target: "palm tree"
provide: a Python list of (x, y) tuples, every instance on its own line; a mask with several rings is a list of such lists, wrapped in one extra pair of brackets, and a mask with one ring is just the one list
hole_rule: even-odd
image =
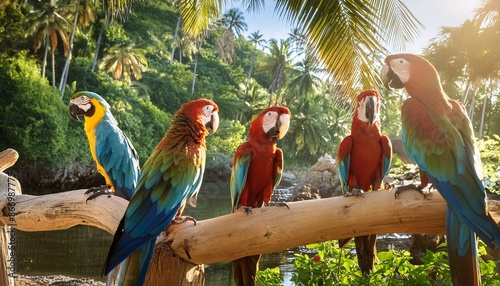
[(496, 49), (492, 49), (487, 45), (489, 37), (481, 27), (481, 23), (477, 21), (467, 20), (462, 25), (455, 27), (446, 27), (442, 28), (439, 38), (433, 42), (430, 49), (426, 49), (426, 54), (439, 71), (444, 71), (445, 78), (451, 82), (462, 81), (466, 82), (466, 86), (462, 94), (461, 100), (465, 105), (470, 88), (474, 88), (469, 105), (469, 117), (472, 119), (474, 115), (475, 103), (476, 97), (479, 89), (485, 80), (498, 73), (498, 65), (495, 60)]
[[(261, 47), (266, 41), (267, 40), (263, 39), (263, 35), (258, 32), (260, 31), (258, 31), (251, 33), (249, 37), (248, 35), (248, 40), (253, 44), (254, 48), (252, 55), (251, 62), (246, 81), (245, 89), (245, 93), (244, 100), (243, 104), (245, 104), (248, 99), (249, 85), (253, 71), (254, 66), (255, 62), (256, 54), (258, 47)], [(241, 120), (243, 113), (243, 109), (241, 114), (240, 112), (240, 118)]]
[(73, 23), (69, 43), (69, 49), (64, 68), (61, 76), (61, 80), (59, 86), (60, 91), (61, 89), (61, 100), (64, 95), (70, 63), (72, 55), (73, 44), (74, 38), (76, 31), (77, 25), (80, 27), (88, 27), (90, 24), (95, 22), (97, 18), (93, 5), (93, 1), (85, 0), (76, 0), (75, 4), (74, 2)]
[(324, 69), (321, 68), (318, 61), (315, 57), (314, 54), (306, 52), (306, 53), (302, 60), (296, 63), (291, 71), (291, 78), (288, 84), (287, 91), (288, 89), (288, 96), (285, 100), (287, 106), (293, 99), (293, 97), (302, 96), (309, 94), (318, 92), (321, 84), (321, 80), (319, 77), (320, 74), (324, 73)]
[(170, 62), (169, 62), (171, 66), (173, 63), (175, 51), (176, 46), (173, 44), (177, 41), (178, 35), (179, 30), (181, 22), (181, 17), (179, 16), (177, 20), (175, 29), (173, 39), (171, 53)]
[(91, 70), (94, 71), (98, 61), (99, 56), (99, 52), (102, 39), (104, 33), (112, 24), (115, 18), (120, 17), (123, 21), (131, 14), (132, 4), (142, 1), (140, 0), (103, 0), (102, 3), (103, 10), (105, 14), (104, 21), (102, 22), (100, 31), (98, 35), (94, 57), (94, 61)]
[(307, 42), (305, 37), (298, 28), (293, 28), (289, 34), (289, 39), (291, 43), (296, 56), (299, 56), (304, 53), (305, 49), (305, 45)]
[[(275, 9), (281, 16), (304, 33), (308, 43), (324, 64), (333, 81), (340, 83), (343, 91), (355, 97), (358, 89), (377, 86), (378, 81), (379, 57), (374, 59), (374, 55), (381, 55), (389, 53), (387, 47), (404, 47), (404, 43), (412, 41), (417, 33), (420, 24), (400, 0), (353, 1), (345, 0), (324, 1), (320, 0), (277, 0)], [(222, 8), (221, 1), (208, 0), (197, 2), (201, 5), (192, 5), (190, 1), (184, 1), (178, 8), (183, 19), (186, 32), (196, 35), (204, 28), (219, 17)], [(263, 0), (250, 0), (244, 2), (249, 4), (249, 9), (254, 9), (261, 4)]]
[(141, 79), (143, 70), (144, 72), (147, 67), (147, 61), (145, 57), (145, 50), (134, 47), (136, 44), (130, 43), (128, 44), (118, 44), (106, 50), (107, 54), (102, 60), (101, 64), (99, 66), (100, 69), (104, 69), (107, 73), (111, 73), (114, 79), (124, 80), (130, 83), (131, 79), (131, 75), (137, 80)]
[(179, 62), (182, 63), (183, 61), (183, 57), (185, 56), (191, 59), (192, 55), (195, 54), (196, 48), (197, 50), (196, 43), (196, 39), (190, 36), (189, 34), (185, 33), (183, 29), (182, 28), (178, 30), (178, 35), (176, 39), (173, 43), (173, 47), (179, 50)]
[(263, 66), (258, 69), (258, 72), (266, 71), (272, 73), (272, 81), (268, 91), (270, 91), (269, 106), (273, 105), (273, 95), (275, 92), (276, 96), (274, 101), (276, 105), (279, 101), (279, 100), (283, 87), (285, 87), (287, 80), (287, 74), (290, 68), (291, 64), (291, 52), (289, 48), (290, 44), (288, 40), (282, 40), (281, 39), (279, 43), (276, 39), (270, 39), (269, 42), (269, 50), (270, 54), (267, 58)]
[(33, 47), (35, 52), (44, 44), (44, 57), (42, 67), (42, 77), (44, 77), (47, 63), (47, 55), (50, 48), (52, 58), (52, 85), (55, 86), (55, 52), (60, 39), (63, 45), (64, 51), (64, 55), (67, 56), (69, 48), (69, 44), (68, 37), (66, 32), (68, 29), (69, 24), (66, 20), (59, 12), (64, 12), (64, 10), (58, 7), (55, 0), (51, 0), (50, 2), (44, 3), (41, 8), (30, 13), (29, 17), (30, 24), (26, 34), (34, 37)]
[(240, 36), (242, 32), (247, 30), (247, 25), (244, 21), (244, 17), (242, 12), (236, 8), (233, 8), (223, 15), (222, 21), (222, 25), (224, 29), (221, 37), (218, 41), (216, 45), (216, 51), (223, 62), (231, 64), (235, 53), (235, 35)]

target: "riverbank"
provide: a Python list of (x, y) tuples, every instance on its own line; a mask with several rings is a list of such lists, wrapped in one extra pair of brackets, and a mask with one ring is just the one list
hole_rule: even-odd
[(18, 286), (80, 286), (104, 286), (105, 284), (104, 282), (96, 281), (92, 279), (86, 278), (73, 278), (65, 276), (60, 275), (42, 276), (34, 276), (16, 275), (15, 280), (15, 285)]

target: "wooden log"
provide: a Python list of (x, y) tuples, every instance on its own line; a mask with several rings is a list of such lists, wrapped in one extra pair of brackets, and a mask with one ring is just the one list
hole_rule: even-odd
[(5, 174), (3, 171), (15, 164), (19, 155), (14, 149), (8, 149), (0, 152), (0, 197), (6, 198), (7, 203), (5, 207), (0, 208), (9, 218), (6, 222), (0, 222), (0, 285), (5, 285), (14, 286), (14, 275), (16, 268), (15, 251), (16, 241), (15, 230), (10, 226), (16, 224), (13, 215), (13, 210), (15, 210), (15, 202), (12, 197), (21, 193), (21, 188), (19, 183), (16, 179)]
[(271, 207), (255, 209), (248, 215), (242, 212), (197, 222), (196, 227), (191, 224), (170, 225), (168, 239), (174, 252), (182, 258), (195, 264), (229, 261), (244, 256), (280, 251), (293, 247), (314, 243), (370, 234), (401, 233), (414, 233), (445, 234), (445, 215), (446, 207), (444, 199), (435, 190), (426, 195), (426, 200), (420, 193), (412, 191), (403, 192), (396, 200), (393, 190), (366, 193), (359, 197), (340, 197), (289, 203), (289, 210), (285, 207)]
[[(17, 223), (16, 228), (23, 231), (33, 232), (34, 231), (50, 231), (67, 229), (77, 225), (84, 225), (93, 226), (105, 230), (110, 233), (114, 234), (128, 203), (125, 199), (115, 196), (108, 197), (104, 195), (86, 202), (87, 195), (84, 194), (86, 190), (79, 190), (50, 194), (41, 196), (25, 195), (15, 196), (16, 206), (15, 219)], [(4, 209), (5, 203), (0, 194), (0, 209)], [(2, 215), (0, 221), (6, 221), (8, 218)]]
[[(175, 254), (189, 262), (196, 264), (207, 264), (233, 260), (239, 257), (260, 253), (276, 252), (293, 247), (314, 243), (373, 233), (424, 233), (441, 235), (445, 233), (445, 201), (436, 190), (426, 194), (426, 200), (419, 192), (408, 191), (403, 193), (395, 200), (394, 190), (366, 193), (359, 197), (340, 197), (288, 203), (289, 209), (285, 207), (270, 207), (254, 209), (250, 215), (240, 212), (200, 221), (195, 225), (189, 222), (173, 225), (168, 228), (168, 240)], [(41, 196), (15, 195), (16, 205), (15, 221), (17, 229), (25, 231), (45, 231), (65, 229), (78, 225), (91, 225), (113, 233), (123, 215), (127, 202), (121, 198), (101, 196), (85, 204), (85, 190), (72, 191)], [(500, 201), (489, 201), (489, 210), (495, 220), (500, 221)], [(0, 195), (0, 222), (6, 224), (10, 218), (5, 215), (6, 198)], [(241, 241), (248, 241), (246, 247), (241, 247)]]
[(162, 232), (157, 239), (157, 243), (154, 252), (152, 260), (148, 272), (145, 283), (146, 286), (161, 286), (165, 285), (165, 281), (170, 281), (169, 285), (189, 286), (204, 285), (205, 277), (204, 265), (202, 264), (197, 265), (186, 261), (173, 254), (168, 242), (166, 242), (166, 232)]
[(19, 156), (18, 152), (13, 149), (10, 149), (10, 148), (0, 152), (0, 172), (2, 172), (6, 169), (14, 165), (17, 160)]

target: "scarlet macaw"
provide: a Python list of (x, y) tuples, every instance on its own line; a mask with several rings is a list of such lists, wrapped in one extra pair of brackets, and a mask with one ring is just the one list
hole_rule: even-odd
[(442, 89), (439, 76), (434, 66), (422, 57), (411, 54), (395, 54), (387, 57), (380, 77), (388, 89), (392, 88), (397, 89), (405, 88), (410, 97), (404, 103), (402, 109), (402, 141), (406, 152), (411, 159), (416, 162), (422, 172), (425, 172), (433, 187), (437, 189), (447, 202), (446, 225), (448, 252), (453, 285), (481, 285), (477, 253), (476, 233), (489, 247), (500, 243), (500, 231), (492, 217), (488, 214), (486, 193), (482, 181), (482, 167), (471, 122), (466, 113), (464, 106), (459, 102), (448, 97)]
[[(392, 145), (390, 139), (386, 136), (381, 134), (380, 109), (380, 97), (377, 91), (373, 90), (365, 90), (360, 93), (357, 98), (357, 106), (352, 121), (351, 134), (343, 139), (339, 146), (337, 157), (338, 172), (342, 188), (343, 194), (359, 194), (359, 189), (365, 192), (378, 190), (381, 188), (382, 182), (390, 167), (392, 155)], [(363, 274), (369, 274), (373, 268), (373, 264), (376, 256), (376, 234), (355, 237), (356, 252), (358, 259), (358, 264)], [(351, 238), (338, 241), (341, 247), (345, 246), (351, 239)]]
[(117, 122), (111, 113), (110, 106), (102, 97), (95, 93), (87, 91), (83, 91), (75, 94), (71, 97), (69, 104), (69, 112), (72, 117), (79, 120), (79, 116), (83, 116), (85, 122), (84, 129), (88, 139), (93, 160), (95, 161), (98, 172), (104, 177), (107, 185), (105, 189), (100, 187), (88, 189), (95, 192), (87, 199), (91, 199), (102, 194), (110, 194), (109, 190), (113, 191), (117, 195), (129, 201), (132, 196), (137, 183), (140, 171), (138, 155), (131, 142), (118, 126)]
[(142, 173), (134, 194), (117, 229), (105, 263), (104, 274), (108, 274), (108, 285), (113, 278), (114, 273), (110, 273), (121, 263), (121, 268), (117, 281), (117, 285), (143, 285), (152, 256), (157, 236), (174, 220), (179, 220), (187, 199), (196, 196), (200, 188), (204, 173), (206, 152), (205, 137), (211, 128), (212, 133), (217, 130), (219, 120), (218, 115), (218, 107), (213, 101), (205, 99), (197, 99), (183, 104), (173, 117), (169, 130), (158, 144), (142, 168)]
[[(274, 106), (264, 110), (262, 113), (251, 122), (249, 133), (249, 141), (242, 143), (238, 148), (234, 157), (230, 182), (230, 188), (233, 213), (242, 207), (247, 211), (251, 208), (266, 206), (269, 204), (274, 190), (278, 185), (281, 180), (283, 165), (283, 154), (280, 148), (276, 148), (276, 141), (284, 137), (288, 130), (289, 126), (291, 113), (286, 107), (278, 106)], [(244, 257), (234, 261), (234, 277), (237, 285), (255, 285), (255, 281), (260, 255)]]

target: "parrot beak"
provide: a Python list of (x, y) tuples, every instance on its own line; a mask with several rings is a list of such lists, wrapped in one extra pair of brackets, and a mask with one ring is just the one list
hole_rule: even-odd
[(369, 125), (373, 125), (373, 124), (377, 117), (377, 98), (374, 96), (367, 96), (365, 100), (365, 115), (368, 120), (369, 124)]
[(219, 112), (215, 111), (211, 114), (210, 120), (205, 124), (205, 127), (211, 131), (209, 134), (214, 134), (218, 128), (219, 124), (219, 118), (218, 113)]
[(70, 116), (76, 120), (80, 120), (79, 116), (80, 114), (80, 109), (77, 105), (70, 103), (69, 108)]
[(290, 115), (288, 114), (281, 114), (277, 120), (275, 126), (268, 131), (268, 136), (275, 140), (275, 141), (283, 138), (286, 134), (289, 128), (290, 122)]
[(385, 64), (382, 68), (380, 73), (380, 77), (384, 85), (387, 89), (392, 90), (392, 88), (397, 89), (403, 88), (404, 86), (403, 82), (400, 79), (389, 66), (389, 65)]

